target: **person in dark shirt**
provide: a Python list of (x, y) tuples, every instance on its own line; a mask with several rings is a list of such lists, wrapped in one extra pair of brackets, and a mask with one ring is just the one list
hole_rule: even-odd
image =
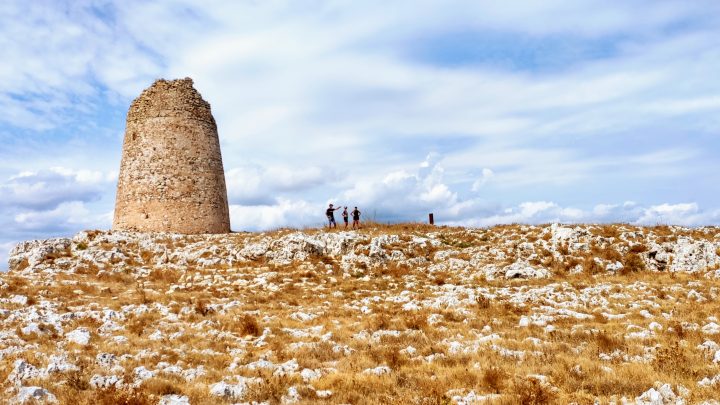
[(351, 214), (353, 218), (352, 229), (360, 228), (360, 217), (361, 213), (356, 206), (354, 209), (351, 213)]
[(345, 229), (349, 228), (348, 227), (349, 221), (349, 215), (347, 210), (347, 206), (345, 206), (342, 213), (342, 217), (344, 222)]
[(329, 208), (326, 211), (326, 215), (329, 222), (329, 228), (332, 228), (337, 226), (334, 216), (334, 211), (339, 209), (342, 207), (333, 208), (333, 204), (329, 204)]

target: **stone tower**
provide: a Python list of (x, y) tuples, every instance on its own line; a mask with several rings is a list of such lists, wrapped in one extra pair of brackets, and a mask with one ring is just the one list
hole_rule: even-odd
[(210, 107), (193, 86), (191, 78), (170, 81), (158, 80), (133, 101), (128, 111), (114, 215), (113, 229), (144, 232), (170, 232), (187, 234), (230, 233), (229, 213), (225, 180), (217, 129)]

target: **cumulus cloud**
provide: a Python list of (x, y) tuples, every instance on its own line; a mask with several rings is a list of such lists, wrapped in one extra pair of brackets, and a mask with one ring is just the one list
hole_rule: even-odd
[[(526, 201), (513, 206), (503, 206), (496, 203), (489, 203), (476, 197), (462, 198), (447, 185), (443, 183), (443, 168), (437, 163), (431, 167), (421, 164), (417, 172), (397, 171), (375, 181), (363, 182), (344, 192), (341, 198), (332, 199), (337, 205), (360, 206), (364, 220), (395, 221), (424, 221), (428, 212), (435, 213), (438, 224), (479, 227), (516, 223), (540, 224), (545, 223), (613, 223), (620, 222), (642, 225), (670, 224), (692, 226), (720, 224), (720, 210), (702, 210), (697, 203), (664, 204), (645, 206), (630, 201), (616, 204), (598, 204), (589, 208), (565, 206), (553, 201)], [(318, 226), (324, 223), (325, 201), (318, 201), (280, 199), (274, 203), (248, 206), (231, 205), (231, 220), (235, 230), (262, 230), (289, 227)]]
[(494, 177), (494, 173), (491, 169), (487, 168), (483, 168), (481, 176), (476, 180), (475, 181), (472, 186), (472, 191), (477, 192), (489, 181)]
[[(112, 196), (112, 190), (116, 182), (117, 174), (113, 171), (102, 171), (61, 167), (53, 167), (46, 169), (20, 172), (10, 176), (0, 183), (0, 227), (4, 230), (0, 235), (0, 247), (4, 249), (10, 247), (20, 240), (67, 235), (87, 228), (108, 228), (111, 222), (111, 217), (108, 194)], [(0, 256), (3, 261), (0, 269), (4, 268), (7, 255), (4, 251)]]
[(500, 207), (494, 212), (483, 213), (484, 215), (467, 218), (459, 221), (457, 220), (445, 221), (446, 224), (467, 226), (484, 227), (499, 224), (524, 223), (534, 224), (556, 222), (581, 222), (589, 218), (584, 211), (580, 209), (569, 207), (563, 207), (554, 202), (548, 201), (530, 201), (521, 203), (513, 207)]
[(104, 173), (100, 171), (77, 170), (61, 167), (54, 167), (47, 170), (21, 172), (0, 183), (0, 193), (3, 197), (0, 201), (0, 206), (44, 210), (56, 207), (64, 202), (73, 201), (80, 201), (87, 202), (99, 199), (115, 181), (117, 176), (115, 172)]
[(276, 166), (244, 165), (226, 171), (225, 175), (227, 184), (229, 200), (231, 204), (248, 205), (263, 205), (271, 204), (284, 193), (303, 190), (307, 192), (315, 187), (335, 181), (340, 177), (334, 169), (313, 166), (297, 167)]
[(0, 271), (6, 270), (8, 266), (8, 259), (10, 250), (16, 245), (17, 241), (9, 241), (7, 242), (0, 242)]
[[(382, 221), (413, 221), (422, 220), (429, 212), (435, 212), (447, 217), (456, 218), (470, 209), (477, 209), (483, 205), (476, 200), (461, 200), (445, 181), (443, 168), (440, 163), (442, 156), (433, 152), (413, 170), (403, 169), (391, 172), (379, 178), (369, 176), (357, 181), (350, 187), (339, 192), (337, 196), (329, 199), (301, 200), (293, 200), (285, 198), (276, 198), (277, 202), (241, 204), (231, 206), (232, 224), (240, 229), (263, 229), (268, 227), (317, 225), (325, 222), (324, 210), (328, 202), (351, 207), (358, 206), (364, 213), (364, 218)], [(294, 186), (296, 182), (269, 181), (280, 189), (286, 186)], [(249, 190), (257, 190), (255, 184), (261, 176), (248, 176), (244, 180), (253, 182)], [(300, 175), (299, 178), (306, 178), (315, 181), (313, 176)]]
[(78, 231), (84, 229), (108, 228), (112, 220), (112, 213), (106, 213), (96, 214), (91, 212), (82, 201), (72, 201), (70, 202), (64, 202), (52, 209), (48, 210), (41, 210), (25, 211), (17, 213), (14, 217), (15, 229), (21, 231), (38, 231), (60, 233)]
[[(68, 230), (84, 215), (93, 219), (110, 209), (113, 182), (102, 179), (117, 166), (117, 160), (96, 156), (112, 138), (118, 155), (122, 116), (131, 98), (157, 77), (193, 77), (197, 87), (212, 104), (220, 132), (234, 227), (249, 229), (320, 222), (327, 201), (362, 206), (366, 215), (389, 221), (424, 220), (429, 211), (445, 221), (468, 225), (513, 221), (602, 221), (699, 223), (718, 220), (711, 207), (718, 204), (714, 186), (720, 179), (717, 161), (718, 104), (720, 59), (717, 42), (720, 5), (714, 0), (607, 2), (593, 0), (528, 2), (519, 0), (501, 2), (457, 0), (446, 2), (314, 2), (302, 5), (285, 1), (239, 2), (212, 0), (200, 6), (188, 0), (154, 2), (48, 3), (9, 1), (0, 5), (0, 45), (4, 62), (0, 70), (0, 138), (7, 147), (0, 150), (0, 174), (33, 171), (0, 182), (0, 222), (11, 235), (33, 231), (46, 236), (40, 221), (59, 221)], [(36, 169), (77, 163), (90, 172)], [(675, 201), (676, 195), (693, 195), (686, 206)], [(60, 206), (66, 207), (69, 220), (61, 219)], [(618, 203), (626, 200), (645, 201), (645, 205)], [(56, 145), (63, 145), (70, 153), (58, 153)], [(107, 130), (112, 136), (95, 137)], [(419, 166), (417, 156), (427, 156)]]
[(499, 224), (521, 223), (536, 224), (559, 222), (560, 223), (615, 223), (620, 222), (638, 225), (672, 225), (695, 226), (720, 224), (720, 210), (702, 210), (697, 203), (663, 204), (658, 205), (644, 206), (631, 202), (627, 202), (620, 204), (599, 204), (591, 209), (584, 209), (573, 207), (564, 207), (555, 202), (545, 201), (524, 202), (512, 207), (500, 208), (493, 214), (467, 218), (460, 221), (444, 221), (448, 224), (455, 225), (484, 227)]
[(438, 159), (433, 156), (429, 156), (416, 171), (400, 170), (389, 173), (380, 179), (367, 179), (359, 181), (351, 188), (342, 192), (339, 197), (334, 200), (341, 204), (351, 206), (371, 207), (378, 220), (418, 220), (430, 212), (452, 210), (459, 202), (457, 192), (453, 191), (444, 181), (444, 168), (438, 163), (433, 163)]
[(298, 201), (288, 200), (280, 198), (276, 203), (269, 205), (253, 205), (249, 206), (237, 205), (230, 205), (231, 225), (234, 230), (249, 231), (267, 230), (276, 229), (282, 227), (290, 227), (297, 228), (307, 226), (317, 226), (323, 223), (324, 217), (322, 214), (324, 206), (300, 200)]
[(642, 214), (633, 222), (642, 225), (669, 224), (675, 224), (693, 226), (708, 224), (716, 224), (720, 223), (720, 210), (707, 211), (701, 210), (697, 203), (690, 203), (666, 204), (654, 205), (642, 210)]
[[(456, 1), (449, 5), (399, 3), (381, 13), (366, 4), (339, 7), (321, 2), (303, 9), (280, 3), (262, 4), (245, 11), (242, 6), (219, 3), (207, 13), (218, 21), (216, 30), (172, 54), (170, 72), (192, 72), (203, 93), (213, 100), (221, 132), (227, 137), (232, 159), (252, 158), (259, 150), (272, 159), (299, 165), (310, 162), (330, 167), (341, 164), (353, 172), (395, 172), (419, 153), (427, 153), (426, 139), (450, 149), (444, 152), (448, 179), (476, 171), (479, 160), (497, 172), (494, 182), (518, 189), (539, 184), (555, 187), (553, 193), (568, 195), (572, 186), (588, 186), (595, 178), (613, 183), (615, 175), (637, 185), (706, 171), (698, 162), (710, 160), (695, 129), (718, 130), (718, 122), (710, 116), (720, 82), (712, 78), (720, 63), (711, 34), (716, 29), (704, 22), (697, 5), (663, 5), (637, 25), (627, 19), (642, 6), (624, 5), (601, 6), (595, 2), (553, 2), (531, 7), (512, 2), (508, 5)], [(430, 44), (424, 39), (459, 31), (470, 38), (464, 48), (471, 48), (497, 29), (510, 34), (507, 47), (514, 47), (528, 39), (543, 45), (570, 37), (598, 41), (601, 57), (579, 59), (557, 71), (535, 71), (531, 65), (519, 70), (499, 67), (490, 58), (448, 67), (443, 52), (470, 52), (452, 41), (439, 49), (423, 49), (435, 56), (419, 59), (403, 52), (411, 44)], [(665, 27), (683, 19), (699, 18), (699, 23), (670, 36)], [(656, 151), (683, 149), (688, 153), (674, 153), (674, 161), (643, 159)], [(667, 111), (651, 106), (678, 99), (697, 100)], [(488, 178), (470, 180), (470, 189), (488, 188)], [(581, 12), (605, 17), (579, 25)], [(258, 21), (274, 20), (271, 29), (257, 30)], [(703, 66), (690, 62), (692, 54), (703, 55)], [(682, 144), (669, 138), (688, 133)], [(525, 199), (548, 198), (527, 193)], [(679, 121), (678, 116), (703, 115)], [(554, 24), (541, 23), (549, 14)], [(699, 70), (696, 77), (684, 73)], [(455, 145), (456, 136), (465, 140)]]

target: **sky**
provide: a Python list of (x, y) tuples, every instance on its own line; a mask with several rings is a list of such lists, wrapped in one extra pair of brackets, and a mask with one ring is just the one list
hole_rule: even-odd
[(699, 226), (720, 224), (720, 160), (720, 3), (716, 0), (540, 0), (352, 1), (348, 0), (144, 1), (7, 1), (0, 2), (0, 269), (17, 241), (71, 235), (82, 229), (108, 229), (111, 225), (126, 113), (131, 101), (156, 79), (190, 77), (211, 107), (217, 122), (227, 183), (233, 231), (249, 231), (322, 225), (327, 203), (359, 207), (366, 219), (391, 222), (425, 220), (431, 211), (441, 224), (482, 227), (500, 223), (613, 222)]

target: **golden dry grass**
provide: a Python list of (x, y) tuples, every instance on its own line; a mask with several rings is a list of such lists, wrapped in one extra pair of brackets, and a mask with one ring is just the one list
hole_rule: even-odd
[[(47, 365), (48, 356), (65, 350), (79, 370), (25, 381), (51, 390), (62, 403), (154, 404), (165, 394), (187, 395), (193, 403), (232, 403), (240, 400), (278, 403), (295, 386), (303, 403), (350, 403), (447, 404), (453, 395), (498, 395), (490, 403), (505, 404), (588, 403), (635, 398), (658, 382), (690, 388), (689, 404), (720, 397), (720, 385), (700, 388), (697, 381), (720, 374), (720, 367), (697, 347), (707, 340), (718, 340), (700, 329), (720, 312), (720, 281), (695, 274), (647, 272), (640, 257), (646, 247), (630, 247), (623, 253), (616, 247), (593, 245), (583, 254), (555, 258), (550, 252), (537, 260), (555, 270), (555, 278), (536, 280), (487, 280), (470, 272), (433, 271), (403, 263), (390, 262), (352, 274), (341, 270), (338, 259), (319, 256), (288, 264), (269, 263), (264, 259), (238, 265), (208, 269), (197, 266), (166, 270), (157, 265), (137, 279), (129, 273), (100, 273), (96, 270), (55, 275), (49, 284), (10, 273), (0, 277), (9, 286), (0, 292), (0, 299), (20, 295), (32, 297), (25, 306), (3, 302), (0, 309), (23, 312), (52, 301), (58, 314), (111, 310), (124, 313), (120, 330), (100, 336), (103, 319), (82, 315), (63, 324), (64, 334), (83, 326), (93, 332), (89, 346), (69, 343), (49, 325), (40, 323), (41, 334), (23, 334), (24, 321), (3, 319), (3, 329), (17, 336), (28, 349), (0, 357), (0, 377), (5, 389), (16, 359), (24, 359), (40, 368)], [(403, 251), (407, 257), (431, 258), (439, 251), (454, 250), (462, 261), (464, 249), (483, 245), (507, 252), (525, 241), (546, 241), (542, 228), (523, 234), (517, 224), (469, 233), (462, 229), (410, 224), (395, 225), (365, 224), (362, 235), (400, 234), (403, 242), (385, 249)], [(157, 373), (134, 387), (95, 390), (88, 384), (93, 375), (117, 374), (127, 382), (133, 381), (133, 370), (141, 365)], [(238, 376), (261, 378), (261, 383), (250, 385), (242, 398), (222, 398), (210, 395), (210, 385), (222, 381), (233, 383)], [(261, 359), (277, 365), (295, 359), (299, 369), (286, 375), (273, 375), (272, 370), (244, 367)], [(436, 234), (441, 246), (420, 250), (405, 247), (410, 235)], [(163, 362), (188, 370), (202, 365), (206, 373), (192, 380), (158, 369)], [(110, 373), (94, 361), (99, 353), (129, 356), (118, 363), (120, 369)], [(625, 264), (620, 274), (610, 274), (594, 268), (594, 257)], [(602, 225), (591, 230), (604, 238), (618, 238), (622, 231)], [(305, 383), (297, 372), (317, 369), (321, 377)], [(521, 326), (521, 322), (551, 315), (553, 320)], [(391, 373), (376, 375), (365, 371), (384, 365)], [(687, 297), (692, 289), (706, 299), (700, 303)], [(275, 238), (293, 231), (280, 230), (265, 235)], [(0, 351), (18, 343), (2, 339)], [(570, 273), (578, 264), (587, 270), (581, 274)], [(333, 392), (327, 399), (317, 396), (324, 389)], [(127, 343), (115, 343), (112, 336), (123, 336)], [(8, 400), (12, 394), (2, 390), (0, 400)], [(661, 238), (674, 235), (659, 228)], [(660, 329), (650, 330), (651, 321), (660, 324)], [(578, 318), (561, 310), (587, 316)], [(160, 330), (160, 339), (150, 338)]]

